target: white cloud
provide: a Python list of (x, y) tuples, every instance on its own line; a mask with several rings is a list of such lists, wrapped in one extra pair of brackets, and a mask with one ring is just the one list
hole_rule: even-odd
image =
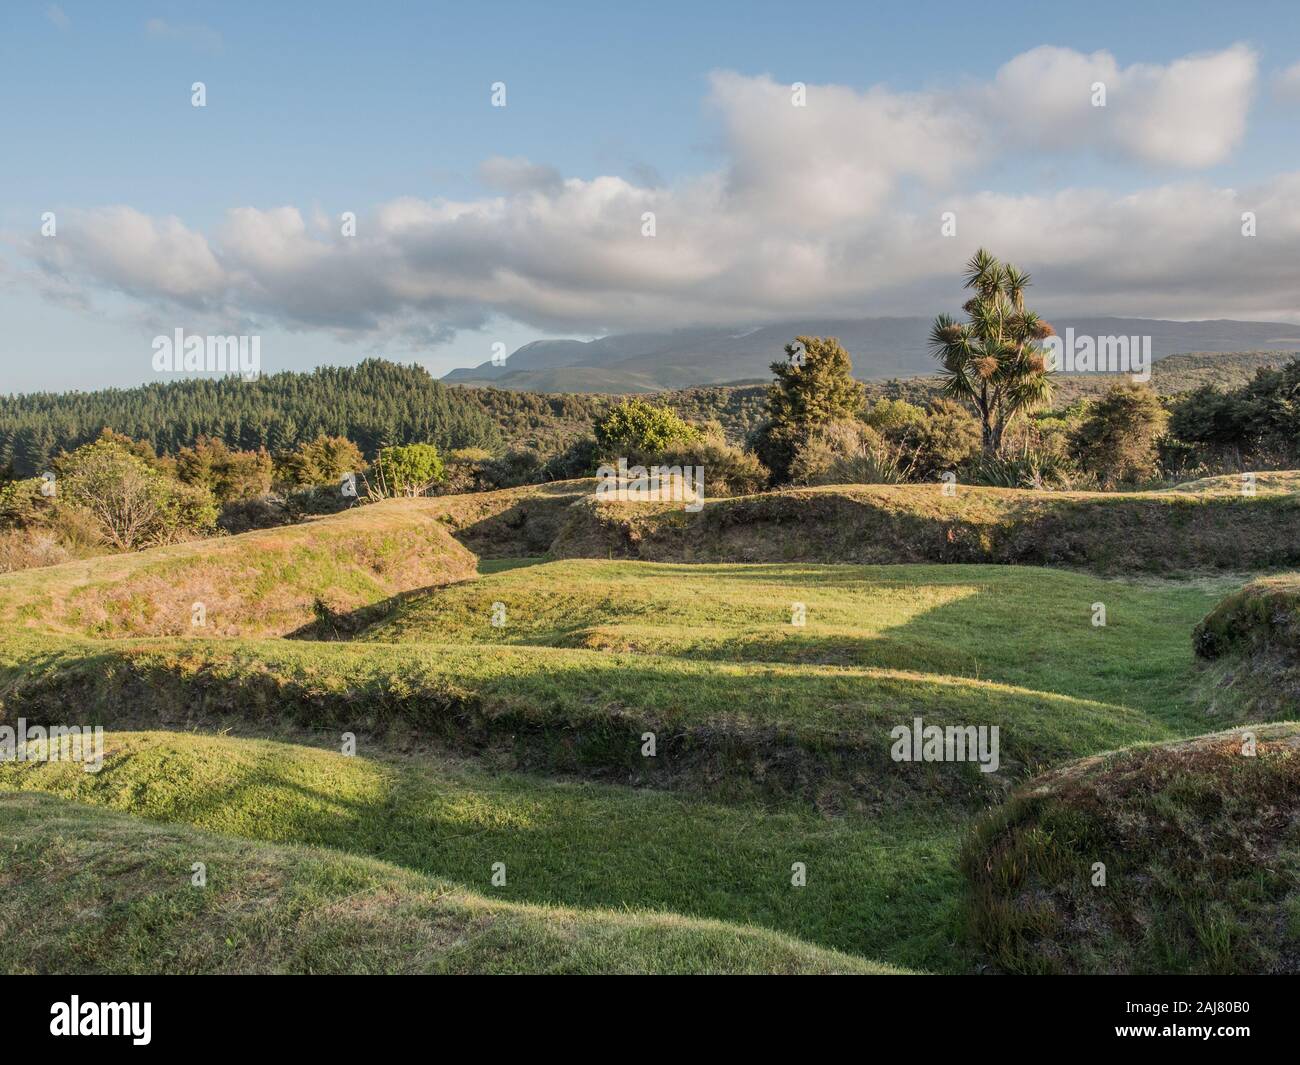
[(958, 169), (977, 158), (980, 133), (957, 106), (935, 94), (900, 94), (876, 87), (864, 93), (838, 86), (807, 86), (805, 106), (794, 106), (791, 86), (776, 83), (768, 77), (748, 77), (730, 72), (716, 72), (711, 79), (710, 102), (721, 116), (729, 157), (728, 190), (740, 209), (761, 211), (767, 219), (808, 227), (837, 224), (840, 220), (877, 212), (886, 206), (902, 180), (915, 177), (931, 185), (949, 182)]
[(59, 4), (49, 4), (45, 10), (46, 17), (54, 26), (60, 30), (67, 30), (71, 25), (71, 21)]
[(189, 229), (177, 217), (152, 218), (130, 207), (120, 206), (83, 211), (77, 210), (61, 212), (57, 238), (34, 237), (28, 245), (31, 255), (47, 274), (65, 278), (90, 277), (124, 293), (146, 299), (161, 298), (195, 306), (221, 298), (226, 278), (205, 237)]
[[(59, 238), (27, 243), (52, 296), (76, 284), (211, 313), (255, 315), (286, 328), (326, 330), (348, 337), (442, 337), (501, 316), (543, 331), (593, 334), (609, 330), (752, 322), (789, 316), (930, 313), (959, 304), (958, 272), (973, 248), (982, 243), (1036, 274), (1035, 304), (1044, 310), (1182, 317), (1300, 318), (1293, 296), (1300, 288), (1300, 174), (1283, 174), (1241, 191), (1197, 180), (1118, 192), (1077, 188), (1016, 196), (980, 188), (979, 168), (1001, 160), (1011, 140), (1040, 152), (1092, 150), (1184, 166), (1216, 159), (1238, 139), (1254, 71), (1254, 56), (1236, 48), (1163, 66), (1119, 68), (1106, 56), (1039, 48), (1003, 66), (993, 83), (960, 93), (896, 93), (809, 84), (806, 108), (791, 107), (789, 87), (765, 78), (718, 72), (711, 80), (710, 101), (720, 117), (727, 160), (721, 169), (667, 187), (609, 176), (578, 180), (523, 158), (490, 158), (480, 169), (493, 194), (465, 201), (398, 197), (359, 215), (355, 237), (343, 237), (334, 216), (305, 218), (297, 207), (234, 207), (210, 236), (121, 206), (60, 217)], [(1095, 116), (1087, 98), (1097, 74), (1110, 79), (1107, 120)], [(1248, 209), (1258, 214), (1258, 237), (1242, 237), (1239, 216)], [(940, 212), (957, 212), (958, 238), (940, 236)], [(1200, 100), (1204, 120), (1192, 131), (1184, 94)], [(641, 236), (643, 213), (656, 215), (656, 237)]]
[[(1072, 150), (1091, 148), (1153, 164), (1194, 168), (1221, 163), (1241, 140), (1257, 77), (1257, 56), (1240, 43), (1219, 52), (1185, 57), (1164, 66), (1138, 63), (1122, 69), (1111, 54), (1102, 50), (1088, 55), (1069, 49), (1042, 45), (1006, 62), (984, 94), (991, 114), (1008, 136), (1042, 150)], [(1093, 86), (1098, 82), (1105, 86), (1105, 107), (1093, 105)]]

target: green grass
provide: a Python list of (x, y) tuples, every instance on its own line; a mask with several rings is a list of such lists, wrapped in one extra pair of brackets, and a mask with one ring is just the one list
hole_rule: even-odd
[[(19, 893), (18, 913), (73, 914), (79, 890), (116, 923), (53, 923), (30, 943), (0, 935), (0, 964), (12, 971), (390, 971), (799, 971), (892, 965), (923, 971), (971, 971), (990, 941), (962, 942), (960, 847), (972, 815), (1033, 774), (1128, 745), (1164, 742), (1247, 719), (1241, 703), (1203, 701), (1209, 671), (1194, 658), (1192, 632), (1233, 580), (1110, 579), (1050, 568), (953, 564), (973, 553), (1032, 555), (1059, 533), (1062, 559), (1080, 551), (1112, 570), (1148, 550), (1187, 554), (1170, 536), (1184, 530), (1215, 557), (1240, 530), (1209, 534), (1210, 503), (1188, 492), (1102, 502), (970, 490), (954, 525), (930, 496), (862, 489), (730, 501), (698, 527), (689, 515), (644, 512), (604, 530), (636, 534), (647, 555), (896, 555), (904, 531), (954, 531), (915, 549), (955, 560), (946, 565), (730, 564), (535, 558), (538, 544), (579, 545), (591, 511), (568, 484), (537, 498), (526, 491), (362, 509), (309, 526), (0, 578), (0, 720), (109, 724), (111, 759), (98, 776), (57, 762), (0, 766), (0, 789), (37, 790), (85, 805), (72, 807), (4, 797), (0, 890)], [(1002, 768), (893, 762), (891, 729), (918, 715), (928, 724), (998, 725)], [(169, 870), (197, 846), (215, 855), (221, 891), (196, 901)], [(221, 625), (199, 637), (179, 626), (198, 587), (224, 594)], [(1264, 491), (1243, 512), (1266, 540), (1293, 501)], [(449, 536), (519, 556), (485, 561), (468, 581), (473, 558)], [(345, 759), (334, 747), (345, 730), (359, 734), (362, 756)], [(1002, 912), (1036, 914), (1030, 896), (1012, 896)], [(1228, 927), (1215, 910), (1203, 917), (1208, 942)], [(791, 863), (807, 864), (808, 887), (791, 887)], [(642, 757), (642, 733), (656, 733), (657, 756)], [(504, 888), (489, 884), (494, 861), (509, 870)], [(1093, 603), (1105, 604), (1106, 626), (1093, 626)], [(493, 604), (505, 604), (505, 626), (492, 626)], [(1153, 505), (1165, 522), (1141, 531)], [(184, 925), (210, 921), (190, 943)]]
[[(905, 670), (986, 681), (1132, 707), (1170, 722), (1184, 721), (1194, 661), (1188, 633), (1218, 599), (1216, 584), (1130, 583), (1041, 568), (988, 566), (694, 565), (574, 560), (500, 569), (478, 580), (408, 598), (358, 638), (369, 641), (537, 645), (676, 656), (694, 661), (777, 662)], [(1105, 627), (1093, 626), (1093, 603), (1105, 604)], [(493, 604), (505, 606), (505, 626), (493, 626)], [(792, 624), (792, 609), (803, 603), (805, 625)]]
[[(0, 645), (0, 690), (33, 721), (62, 721), (73, 699), (82, 719), (118, 726), (217, 720), (223, 717), (341, 730), (421, 733), (470, 750), (507, 747), (521, 765), (592, 772), (661, 785), (682, 784), (733, 797), (764, 793), (803, 796), (831, 803), (874, 803), (921, 792), (965, 802), (986, 800), (1003, 782), (1080, 755), (1177, 734), (1168, 724), (1132, 708), (982, 681), (888, 670), (782, 664), (718, 663), (674, 657), (516, 646), (339, 643), (233, 640), (77, 642), (29, 637)], [(986, 776), (971, 762), (917, 764), (892, 761), (890, 730), (918, 716), (933, 725), (997, 724), (1001, 730), (1001, 769)], [(640, 754), (644, 732), (656, 734), (658, 755), (652, 759)]]
[(1202, 677), (1202, 700), (1211, 713), (1236, 720), (1265, 721), (1294, 717), (1300, 704), (1300, 574), (1291, 573), (1259, 578), (1224, 597), (1194, 629), (1193, 642), (1199, 655), (1208, 661)]
[[(727, 805), (653, 791), (500, 773), (427, 755), (416, 758), (355, 757), (283, 742), (155, 732), (108, 734), (106, 764), (95, 774), (70, 761), (0, 765), (0, 790), (41, 791), (158, 820), (266, 842), (308, 844), (375, 858), (459, 883), (497, 899), (586, 908), (628, 908), (756, 924), (813, 943), (911, 967), (936, 969), (954, 966), (956, 856), (964, 819), (948, 810), (923, 806), (866, 816), (828, 817), (805, 804)], [(809, 886), (795, 889), (790, 882), (792, 862), (805, 862)], [(494, 862), (506, 863), (506, 887), (489, 885)]]
[[(154, 635), (285, 635), (316, 621), (318, 600), (336, 609), (353, 610), (405, 592), (474, 576), (476, 558), (450, 536), (442, 511), (431, 500), (391, 500), (291, 526), (228, 536), (0, 575), (0, 626), (21, 626), (108, 638)], [(193, 604), (203, 603), (205, 616), (201, 629), (193, 625)]]
[[(519, 905), (383, 863), (315, 848), (253, 843), (36, 795), (0, 795), (4, 845), (0, 850), (0, 969), (10, 974), (379, 973), (895, 973), (890, 967), (812, 947), (764, 930), (675, 916)], [(191, 884), (194, 862), (206, 863), (206, 887)]]

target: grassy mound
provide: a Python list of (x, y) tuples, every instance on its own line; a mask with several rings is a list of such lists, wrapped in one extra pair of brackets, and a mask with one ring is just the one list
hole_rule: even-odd
[(581, 500), (570, 509), (568, 522), (550, 550), (554, 557), (636, 558), (655, 561), (720, 562), (1004, 563), (1072, 566), (1102, 572), (1173, 573), (1194, 570), (1281, 567), (1300, 564), (1300, 495), (1267, 492), (1248, 497), (1211, 493), (1060, 493), (958, 486), (956, 496), (945, 497), (937, 485), (835, 486), (708, 501), (698, 513), (686, 513), (680, 505)]
[[(418, 733), (464, 749), (501, 751), (516, 765), (610, 775), (631, 782), (702, 787), (719, 794), (799, 794), (827, 803), (884, 801), (935, 791), (959, 802), (983, 801), (1041, 767), (1120, 744), (1171, 737), (1170, 727), (1132, 708), (970, 679), (891, 670), (697, 661), (682, 658), (533, 647), (191, 640), (93, 642), (32, 638), (0, 644), (0, 714), (39, 723), (64, 723), (69, 706), (77, 706), (77, 719), (118, 727), (209, 724), (224, 717), (351, 732)], [(891, 730), (916, 718), (937, 726), (997, 725), (1001, 729), (998, 772), (983, 773), (974, 762), (898, 762), (891, 759)], [(645, 733), (656, 735), (656, 756), (642, 755)]]
[[(21, 624), (97, 636), (285, 634), (318, 620), (318, 601), (328, 609), (349, 610), (410, 590), (469, 578), (475, 574), (476, 557), (455, 541), (430, 500), (392, 500), (291, 526), (0, 575), (0, 624)], [(203, 604), (203, 626), (194, 625), (194, 603)]]
[[(650, 790), (498, 772), (424, 751), (409, 756), (378, 752), (363, 741), (356, 757), (300, 744), (219, 736), (157, 732), (107, 734), (105, 764), (96, 774), (73, 762), (0, 764), (0, 791), (37, 791), (146, 818), (268, 843), (312, 845), (390, 863), (457, 882), (501, 901), (666, 912), (759, 925), (809, 942), (911, 967), (938, 968), (954, 964), (950, 945), (956, 933), (957, 858), (964, 821), (960, 814), (930, 807), (832, 819), (802, 803), (756, 806), (723, 804)], [(805, 862), (810, 886), (791, 887), (791, 864)], [(495, 862), (506, 864), (507, 884), (490, 885)]]
[[(968, 886), (968, 927), (974, 941), (999, 968), (1016, 972), (1117, 973), (1300, 973), (1300, 726), (1284, 724), (1258, 728), (1254, 757), (1244, 755), (1243, 733), (1222, 733), (1170, 745), (1134, 749), (1064, 767), (1024, 787), (1011, 800), (985, 817), (972, 832), (962, 860)], [(1094, 884), (1098, 862), (1105, 866), (1105, 886)]]
[(441, 516), (458, 540), (477, 555), (484, 558), (512, 558), (545, 554), (568, 519), (570, 505), (594, 491), (595, 479), (581, 479), (486, 492), (441, 497), (424, 501)]
[[(0, 883), (6, 902), (0, 913), (0, 968), (9, 973), (770, 973), (885, 973), (897, 970), (806, 945), (771, 932), (675, 916), (574, 910), (499, 902), (436, 879), (369, 860), (308, 848), (248, 843), (35, 795), (0, 795), (0, 821), (6, 846), (0, 852)], [(192, 866), (206, 864), (206, 887), (192, 886)]]
[[(1167, 490), (1175, 492), (1241, 496), (1245, 479), (1243, 473), (1212, 476), (1182, 483)], [(1251, 474), (1256, 494), (1289, 494), (1300, 493), (1300, 471), (1262, 471)]]
[[(1186, 634), (1216, 599), (1207, 587), (1123, 583), (1043, 568), (978, 566), (714, 565), (570, 560), (505, 569), (456, 586), (409, 597), (358, 637), (371, 642), (540, 645), (739, 662), (774, 662), (884, 668), (983, 680), (1136, 707), (1174, 721), (1184, 710), (1194, 660)], [(1093, 603), (1106, 608), (1106, 626), (1093, 626)], [(505, 610), (494, 625), (494, 604)]]
[(1295, 717), (1300, 706), (1300, 574), (1287, 574), (1256, 579), (1222, 599), (1195, 628), (1192, 641), (1198, 655), (1210, 661), (1203, 685), (1203, 699), (1212, 714), (1227, 713), (1240, 720), (1266, 721)]
[(1293, 657), (1300, 656), (1300, 574), (1286, 574), (1254, 580), (1222, 600), (1195, 628), (1193, 639), (1197, 653), (1208, 658), (1216, 658), (1231, 652), (1281, 651)]

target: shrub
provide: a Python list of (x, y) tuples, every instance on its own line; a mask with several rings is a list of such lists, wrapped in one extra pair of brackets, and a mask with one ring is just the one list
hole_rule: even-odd
[(564, 480), (581, 477), (593, 476), (600, 463), (599, 448), (594, 437), (581, 437), (560, 454), (549, 460), (539, 472), (541, 479), (548, 480)]
[(656, 407), (634, 396), (616, 405), (594, 425), (595, 440), (602, 456), (606, 458), (630, 455), (634, 453), (658, 453), (675, 444), (687, 443), (699, 439), (700, 433), (668, 407)]
[(176, 475), (184, 483), (206, 488), (220, 504), (257, 498), (266, 495), (271, 489), (273, 463), (267, 451), (232, 451), (221, 438), (200, 437), (192, 448), (182, 448), (176, 458)]
[(807, 440), (807, 432), (799, 427), (791, 424), (781, 424), (768, 420), (758, 427), (748, 441), (748, 448), (770, 472), (769, 485), (776, 486), (790, 483), (792, 476), (792, 467), (799, 449)]
[(720, 433), (703, 436), (697, 441), (676, 445), (656, 454), (633, 455), (629, 457), (630, 464), (655, 465), (671, 467), (693, 465), (702, 467), (706, 490), (711, 495), (749, 495), (762, 490), (768, 482), (769, 472), (754, 455), (728, 444)]
[(853, 419), (861, 412), (865, 396), (865, 386), (853, 379), (850, 357), (836, 338), (801, 336), (786, 347), (787, 361), (770, 364), (776, 380), (769, 389), (767, 398), (768, 418), (752, 437), (752, 449), (764, 466), (770, 470), (773, 485), (791, 481), (793, 464), (801, 448), (805, 447), (816, 429), (828, 423)]
[(911, 427), (920, 425), (926, 418), (925, 409), (903, 400), (881, 398), (871, 405), (863, 416), (863, 421), (881, 434), (900, 437)]
[(920, 419), (905, 425), (904, 445), (912, 448), (912, 461), (915, 475), (920, 478), (932, 479), (942, 472), (954, 470), (981, 452), (981, 430), (979, 421), (960, 404), (943, 398), (936, 400), (929, 412), (923, 412)]
[(480, 478), (482, 485), (485, 489), (507, 488), (536, 482), (543, 479), (543, 462), (540, 453), (531, 448), (509, 449), (504, 455), (485, 464), (481, 469)]
[(208, 490), (181, 483), (161, 474), (117, 442), (101, 439), (60, 458), (57, 462), (59, 504), (78, 508), (91, 516), (103, 541), (120, 550), (131, 550), (211, 532), (216, 527), (217, 509)]
[(1080, 468), (1094, 475), (1104, 488), (1120, 483), (1132, 483), (1153, 477), (1157, 473), (1158, 443), (1169, 417), (1155, 391), (1147, 385), (1129, 383), (1115, 386), (1090, 408), (1073, 435), (1072, 441)]
[(66, 561), (73, 556), (54, 534), (41, 530), (29, 530), (7, 529), (0, 532), (0, 573), (56, 564)]
[(807, 431), (829, 422), (853, 418), (862, 410), (865, 394), (864, 386), (852, 377), (852, 365), (848, 354), (836, 338), (801, 336), (786, 347), (787, 361), (771, 363), (771, 368), (776, 378), (768, 393), (769, 418), (777, 425), (794, 425)]
[(1063, 457), (1035, 449), (1029, 449), (1019, 455), (991, 456), (977, 453), (960, 468), (959, 479), (965, 483), (996, 487), (1036, 489), (1070, 488), (1072, 482), (1070, 466)]
[(443, 478), (436, 488), (436, 494), (442, 495), (468, 493), (482, 489), (482, 472), (493, 459), (492, 452), (482, 448), (457, 448), (449, 451), (446, 458)]
[(321, 434), (314, 440), (300, 445), (293, 451), (277, 456), (274, 461), (276, 479), (290, 486), (304, 487), (337, 483), (348, 473), (360, 471), (364, 464), (363, 456), (357, 445), (345, 437), (331, 437)]
[(898, 445), (886, 440), (872, 427), (854, 419), (846, 419), (827, 423), (814, 429), (797, 447), (790, 469), (792, 483), (807, 485), (830, 484), (891, 484), (906, 481), (911, 465)]
[(373, 498), (386, 498), (396, 496), (414, 497), (426, 494), (444, 476), (444, 463), (435, 445), (424, 443), (382, 448), (367, 477), (370, 494)]
[(0, 528), (15, 529), (27, 529), (48, 524), (55, 506), (54, 499), (43, 495), (41, 490), (44, 483), (41, 478), (28, 478), (19, 480), (10, 480), (0, 484)]

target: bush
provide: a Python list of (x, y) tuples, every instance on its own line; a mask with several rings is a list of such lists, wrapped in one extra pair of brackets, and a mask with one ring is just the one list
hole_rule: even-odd
[(634, 453), (658, 453), (673, 445), (692, 442), (700, 438), (700, 432), (667, 407), (656, 407), (634, 396), (613, 407), (605, 417), (596, 422), (594, 429), (597, 446), (603, 458), (627, 457)]
[(0, 573), (11, 572), (24, 569), (58, 564), (72, 558), (71, 553), (52, 534), (42, 531), (24, 531), (9, 529), (0, 532)]
[(132, 550), (212, 532), (216, 528), (217, 509), (209, 491), (169, 479), (117, 442), (101, 439), (56, 460), (59, 505), (75, 507), (91, 516), (103, 541), (120, 550)]
[(55, 506), (55, 499), (42, 494), (43, 479), (39, 478), (29, 478), (18, 480), (10, 480), (0, 484), (0, 528), (20, 530), (46, 526), (52, 517)]
[(979, 422), (963, 405), (947, 399), (939, 399), (917, 420), (905, 426), (904, 446), (910, 445), (913, 451), (912, 460), (915, 477), (931, 480), (943, 472), (954, 470), (981, 453), (981, 431)]
[(446, 458), (443, 478), (436, 488), (436, 495), (462, 494), (477, 491), (482, 488), (482, 472), (493, 459), (492, 453), (483, 448), (458, 448), (449, 451)]
[(540, 471), (541, 479), (550, 481), (592, 476), (600, 464), (599, 448), (594, 437), (583, 437), (571, 444), (565, 451), (549, 460)]
[(793, 464), (800, 449), (807, 445), (815, 431), (827, 423), (852, 420), (861, 412), (865, 395), (864, 386), (853, 378), (851, 360), (836, 338), (801, 336), (786, 347), (787, 361), (770, 364), (776, 380), (769, 388), (767, 397), (768, 419), (754, 434), (750, 445), (759, 459), (771, 472), (770, 481), (776, 485), (791, 482)]
[(424, 443), (382, 448), (367, 477), (370, 495), (374, 498), (387, 498), (397, 496), (413, 497), (426, 494), (444, 476), (444, 463), (435, 445)]
[(750, 495), (762, 490), (769, 480), (769, 472), (754, 455), (728, 444), (720, 433), (701, 437), (696, 441), (671, 447), (657, 454), (632, 455), (628, 460), (631, 465), (657, 465), (669, 467), (697, 466), (702, 468), (706, 492), (712, 495)]
[(899, 446), (887, 440), (871, 426), (853, 419), (842, 419), (814, 428), (797, 447), (790, 468), (791, 483), (805, 485), (836, 484), (886, 484), (901, 483), (907, 479), (910, 463)]
[(1035, 449), (1030, 449), (1018, 455), (996, 456), (976, 454), (961, 467), (958, 479), (964, 483), (995, 487), (1037, 489), (1068, 489), (1072, 485), (1071, 468), (1063, 457)]
[(881, 398), (871, 405), (863, 416), (863, 421), (879, 433), (899, 438), (911, 427), (918, 426), (926, 419), (925, 409), (903, 400)]
[(1164, 432), (1168, 417), (1157, 394), (1149, 386), (1129, 383), (1115, 386), (1090, 408), (1073, 435), (1072, 441), (1080, 468), (1096, 477), (1100, 485), (1108, 488), (1123, 483), (1133, 483), (1154, 477), (1158, 467), (1158, 441)]
[(291, 452), (276, 456), (274, 462), (275, 476), (278, 481), (291, 487), (305, 487), (339, 483), (345, 474), (359, 472), (364, 465), (364, 459), (358, 446), (345, 437), (331, 437), (321, 434), (313, 441), (302, 444)]
[(1195, 448), (1197, 459), (1209, 467), (1234, 468), (1292, 467), (1300, 460), (1300, 362), (1298, 358), (1277, 369), (1261, 368), (1247, 386), (1225, 393), (1207, 385), (1182, 398), (1174, 407), (1168, 428), (1176, 438)]
[(176, 458), (176, 475), (182, 482), (207, 489), (219, 504), (223, 504), (238, 500), (251, 500), (265, 495), (271, 490), (273, 463), (267, 451), (232, 451), (221, 438), (200, 437), (192, 448), (182, 448)]
[(769, 472), (769, 485), (774, 487), (790, 483), (792, 476), (792, 468), (799, 449), (806, 443), (808, 434), (806, 430), (792, 424), (783, 424), (769, 420), (760, 425), (748, 440), (748, 448)]
[(508, 450), (504, 455), (485, 464), (480, 470), (480, 481), (484, 489), (496, 489), (514, 487), (542, 480), (543, 463), (541, 455), (535, 450), (530, 448)]

